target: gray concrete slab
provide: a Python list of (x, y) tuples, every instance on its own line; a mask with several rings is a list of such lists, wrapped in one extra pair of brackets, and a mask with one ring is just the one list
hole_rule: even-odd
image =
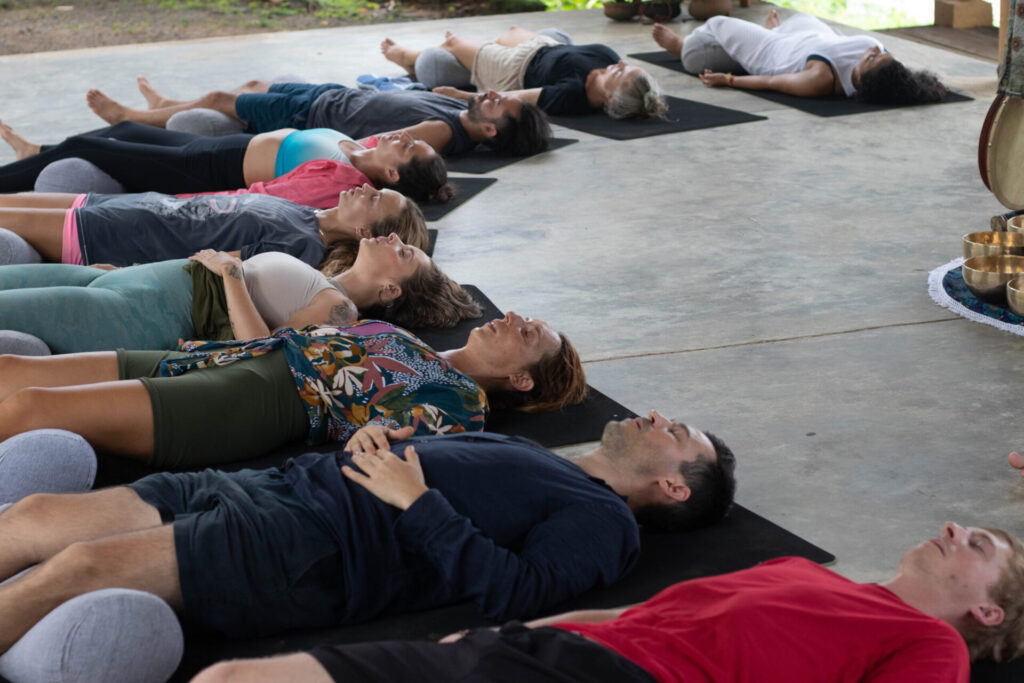
[[(1003, 460), (1007, 450), (1024, 445), (1014, 401), (1022, 377), (1021, 339), (955, 318), (929, 301), (926, 272), (958, 254), (960, 234), (986, 228), (989, 216), (1002, 210), (977, 177), (976, 138), (996, 84), (992, 64), (886, 36), (888, 48), (913, 67), (927, 67), (979, 98), (974, 102), (822, 120), (738, 91), (705, 89), (695, 78), (651, 67), (669, 94), (767, 115), (767, 121), (621, 143), (561, 129), (582, 143), (494, 172), (500, 182), (440, 222), (437, 258), (455, 278), (481, 286), (499, 306), (551, 320), (578, 342), (594, 385), (639, 412), (655, 407), (716, 431), (733, 444), (741, 459), (740, 501), (837, 554), (837, 570), (857, 579), (877, 579), (893, 568), (901, 548), (933, 534), (946, 518), (1000, 525), (1021, 534), (1022, 485)], [(397, 73), (376, 51), (384, 34), (419, 48), (437, 43), (447, 28), (486, 39), (515, 22), (534, 29), (558, 23), (582, 42), (606, 42), (622, 53), (653, 50), (647, 27), (609, 22), (597, 10), (387, 25), (18, 56), (0, 57), (0, 116), (32, 140), (47, 142), (100, 124), (83, 103), (85, 89), (97, 86), (125, 102), (142, 104), (132, 78), (142, 72), (169, 95), (184, 97), (282, 73), (298, 73), (310, 80), (350, 82), (361, 72)], [(736, 14), (757, 21), (768, 9), (761, 4)], [(686, 33), (697, 24), (671, 24)], [(14, 158), (3, 148), (0, 164)]]

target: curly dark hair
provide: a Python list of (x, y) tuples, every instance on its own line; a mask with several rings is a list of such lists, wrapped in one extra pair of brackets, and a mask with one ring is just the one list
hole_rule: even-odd
[(447, 182), (447, 165), (441, 155), (436, 154), (424, 161), (414, 157), (407, 163), (397, 169), (399, 176), (398, 182), (384, 186), (396, 190), (413, 199), (420, 202), (443, 203), (449, 201), (454, 195), (454, 187)]
[(534, 104), (522, 102), (518, 120), (507, 113), (495, 122), (497, 134), (483, 143), (497, 153), (518, 156), (528, 156), (546, 150), (549, 146), (552, 135), (550, 124), (545, 113)]
[(696, 461), (681, 463), (680, 471), (691, 491), (689, 498), (685, 501), (671, 504), (652, 504), (636, 510), (637, 521), (647, 528), (658, 531), (679, 531), (707, 526), (716, 522), (726, 514), (732, 505), (736, 489), (735, 470), (736, 461), (732, 450), (717, 436), (707, 431), (703, 431), (714, 447), (716, 456), (713, 461), (701, 455)]
[(926, 71), (914, 71), (909, 69), (896, 59), (888, 63), (862, 73), (856, 93), (856, 99), (865, 103), (907, 105), (940, 102), (947, 93), (947, 89), (934, 74)]

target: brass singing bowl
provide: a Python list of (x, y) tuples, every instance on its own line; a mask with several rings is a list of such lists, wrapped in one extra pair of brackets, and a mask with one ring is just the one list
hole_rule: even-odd
[(1016, 315), (1024, 317), (1024, 277), (1015, 277), (1006, 283), (1006, 294), (1009, 307)]
[(978, 256), (1019, 255), (1024, 255), (1024, 233), (1018, 232), (1003, 232), (989, 231), (971, 233), (963, 236), (962, 241), (963, 255), (966, 260)]
[(974, 295), (987, 302), (1001, 304), (1006, 302), (1006, 283), (1024, 272), (1024, 256), (1014, 256), (980, 256), (967, 259), (963, 264), (962, 273), (965, 284)]
[(1014, 216), (1007, 220), (1006, 225), (1007, 230), (1011, 232), (1024, 232), (1024, 215), (1017, 215), (1019, 216)]

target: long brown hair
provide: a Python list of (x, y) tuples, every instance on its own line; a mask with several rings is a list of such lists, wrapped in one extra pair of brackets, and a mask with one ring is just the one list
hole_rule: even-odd
[(583, 401), (588, 391), (584, 370), (578, 353), (567, 337), (560, 334), (561, 344), (558, 351), (543, 357), (527, 369), (535, 385), (530, 391), (501, 390), (489, 392), (488, 399), (491, 406), (499, 408), (510, 408), (525, 412), (541, 412), (556, 411)]
[[(397, 216), (385, 218), (369, 226), (373, 236), (386, 236), (394, 232), (408, 245), (424, 249), (428, 248), (429, 240), (424, 216), (417, 204), (405, 196), (402, 206)], [(327, 252), (319, 267), (320, 271), (329, 278), (349, 269), (355, 261), (359, 246), (359, 240), (355, 238), (343, 238), (330, 244)]]

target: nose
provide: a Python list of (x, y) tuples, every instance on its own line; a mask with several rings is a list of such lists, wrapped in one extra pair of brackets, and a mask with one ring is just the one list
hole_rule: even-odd
[(387, 239), (388, 243), (394, 243), (398, 238), (397, 234), (393, 232), (392, 232), (387, 235)]
[(670, 421), (655, 410), (651, 410), (648, 417), (653, 427), (658, 428), (666, 425), (670, 423)]
[(367, 183), (365, 183), (361, 185), (361, 189), (368, 192), (374, 190), (373, 186)]
[(490, 100), (495, 100), (500, 99), (500, 98), (499, 94), (495, 91), (493, 90), (489, 90), (486, 95), (486, 98)]
[(524, 319), (519, 315), (513, 311), (508, 311), (504, 319), (507, 324), (511, 325), (518, 326), (524, 323)]
[(959, 525), (953, 522), (946, 522), (943, 526), (943, 536), (954, 543), (959, 543), (966, 533), (966, 529)]

